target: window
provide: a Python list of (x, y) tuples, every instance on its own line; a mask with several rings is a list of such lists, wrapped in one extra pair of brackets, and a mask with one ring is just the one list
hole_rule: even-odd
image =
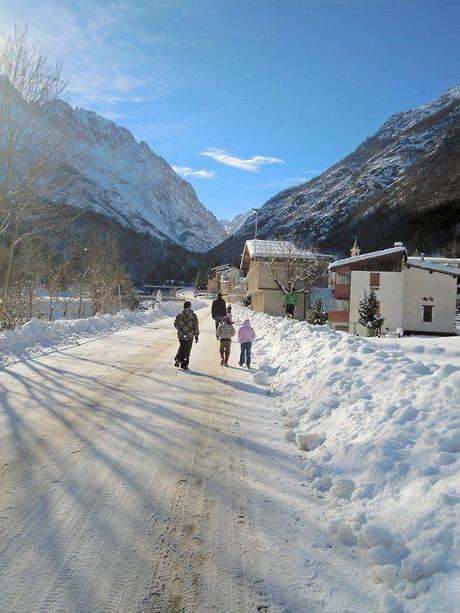
[(330, 277), (332, 285), (350, 285), (351, 277), (350, 273), (333, 272)]
[(378, 272), (371, 272), (370, 275), (370, 287), (375, 288), (379, 288), (380, 284), (380, 273)]
[(423, 322), (432, 322), (433, 305), (423, 305)]

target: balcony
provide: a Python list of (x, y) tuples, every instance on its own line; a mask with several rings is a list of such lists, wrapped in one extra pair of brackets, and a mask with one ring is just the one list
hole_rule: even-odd
[(331, 322), (340, 322), (342, 323), (347, 322), (348, 324), (349, 318), (349, 312), (350, 311), (347, 310), (343, 311), (329, 311), (328, 316), (328, 321)]
[(333, 289), (334, 293), (334, 297), (337, 299), (349, 299), (350, 297), (350, 285), (346, 284), (336, 284)]

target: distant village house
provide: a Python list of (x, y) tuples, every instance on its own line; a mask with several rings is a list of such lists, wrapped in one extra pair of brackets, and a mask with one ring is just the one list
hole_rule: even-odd
[(233, 296), (237, 288), (242, 282), (242, 274), (240, 269), (230, 264), (225, 264), (212, 268), (208, 281), (207, 288), (208, 292), (215, 294), (220, 292), (227, 296)]

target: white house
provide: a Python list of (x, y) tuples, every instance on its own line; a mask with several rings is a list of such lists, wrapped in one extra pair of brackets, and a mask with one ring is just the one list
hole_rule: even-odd
[[(427, 262), (433, 264), (441, 265), (456, 268), (460, 268), (460, 258), (437, 257), (427, 256), (423, 254), (417, 257), (413, 256), (408, 257), (408, 262), (416, 263), (421, 261)], [(457, 311), (460, 307), (460, 275), (457, 279)]]
[(360, 255), (356, 241), (352, 251), (352, 257), (337, 261), (329, 265), (329, 282), (335, 298), (330, 302), (329, 323), (334, 328), (362, 335), (367, 333), (366, 328), (359, 323), (359, 304), (365, 292), (375, 291), (379, 305), (380, 315), (385, 319), (383, 329), (403, 329), (406, 333), (455, 334), (455, 319), (457, 288), (457, 280), (460, 275), (460, 269), (416, 258), (408, 258), (405, 247), (397, 242), (393, 248)]

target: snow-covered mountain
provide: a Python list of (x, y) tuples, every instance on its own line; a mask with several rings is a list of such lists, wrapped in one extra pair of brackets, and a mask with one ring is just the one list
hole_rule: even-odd
[(251, 211), (247, 211), (249, 212), (239, 214), (232, 218), (228, 219), (219, 219), (219, 222), (223, 228), (227, 236), (230, 236), (237, 232), (239, 229), (248, 218), (251, 214)]
[[(225, 239), (226, 235), (218, 221), (200, 202), (192, 186), (186, 181), (179, 177), (165, 160), (153, 152), (145, 142), (137, 143), (130, 131), (95, 113), (79, 108), (75, 109), (65, 102), (58, 100), (41, 109), (37, 115), (44, 131), (51, 130), (59, 147), (59, 154), (38, 183), (36, 190), (41, 197), (53, 203), (62, 203), (82, 208), (88, 207), (137, 230), (146, 232), (161, 239), (167, 237), (176, 243), (192, 251), (204, 252)], [(0, 80), (0, 97), (3, 84)]]
[[(260, 207), (258, 215), (258, 229), (260, 238), (292, 238), (300, 245), (314, 245), (339, 253), (350, 248), (353, 235), (358, 234), (361, 246), (386, 246), (396, 240), (412, 241), (412, 245), (422, 250), (425, 243), (431, 248), (441, 246), (451, 239), (454, 225), (460, 220), (460, 86), (455, 86), (432, 102), (415, 109), (398, 113), (390, 117), (375, 134), (367, 139), (352, 153), (319, 176), (306, 183), (279, 193)], [(236, 257), (241, 251), (241, 245), (245, 238), (254, 236), (254, 213), (219, 249), (226, 259), (232, 254)]]

